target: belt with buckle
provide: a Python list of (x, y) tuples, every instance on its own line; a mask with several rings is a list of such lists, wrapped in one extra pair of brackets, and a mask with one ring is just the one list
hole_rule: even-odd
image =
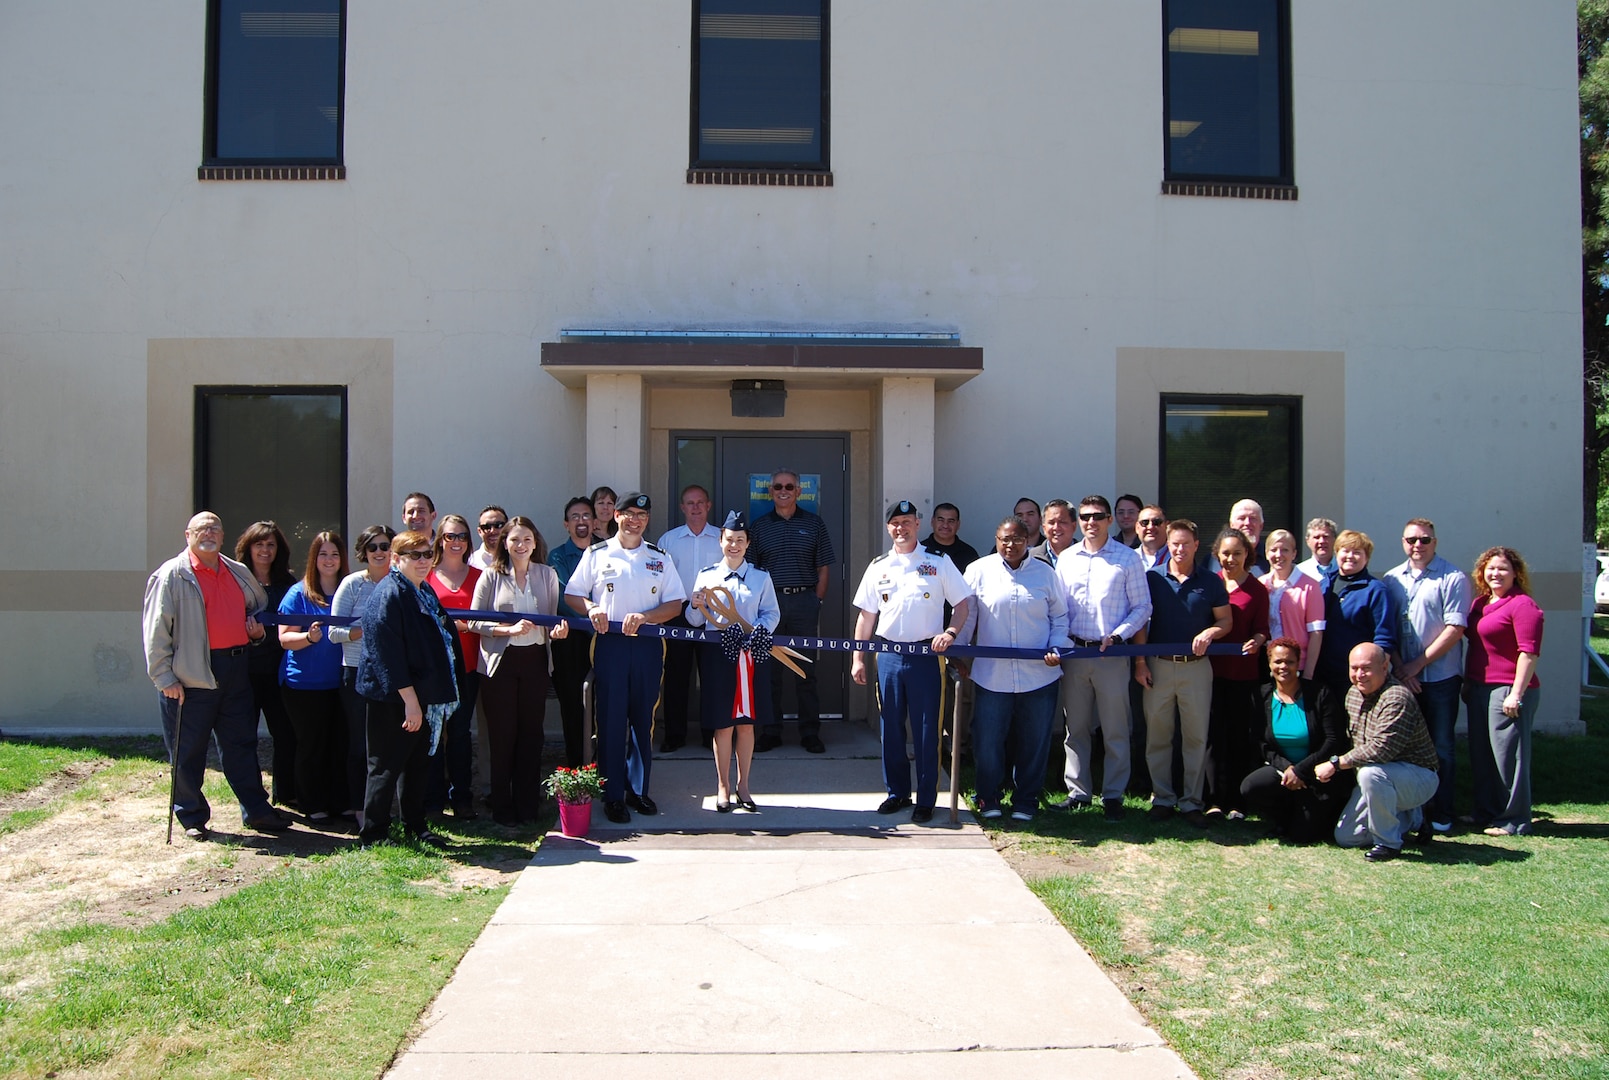
[(786, 587), (781, 587), (777, 590), (780, 595), (794, 595), (810, 591), (814, 591), (814, 586), (806, 585), (808, 586)]
[(215, 649), (209, 650), (213, 656), (223, 656), (228, 657), (241, 656), (247, 653), (247, 646), (234, 646), (236, 647)]
[(1072, 640), (1077, 647), (1095, 648), (1099, 648), (1104, 644), (1104, 640), (1092, 640), (1081, 638), (1076, 636), (1072, 636)]
[(1187, 655), (1179, 655), (1157, 656), (1156, 659), (1185, 663), (1194, 662), (1205, 658), (1192, 654)]

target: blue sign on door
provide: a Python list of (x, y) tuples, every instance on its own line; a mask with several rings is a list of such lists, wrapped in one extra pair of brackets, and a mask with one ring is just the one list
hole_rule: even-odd
[[(748, 516), (751, 523), (772, 510), (771, 473), (750, 473), (749, 478), (749, 503)], [(820, 474), (807, 474), (800, 476), (799, 506), (819, 515)]]

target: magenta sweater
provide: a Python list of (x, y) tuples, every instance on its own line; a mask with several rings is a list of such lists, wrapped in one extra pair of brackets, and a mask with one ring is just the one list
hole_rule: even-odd
[[(1469, 682), (1489, 684), (1512, 684), (1515, 677), (1519, 652), (1539, 654), (1543, 635), (1544, 613), (1529, 595), (1512, 594), (1502, 599), (1484, 595), (1475, 601), (1469, 616), (1468, 647), (1466, 677)], [(1527, 688), (1535, 688), (1541, 684), (1534, 674)]]

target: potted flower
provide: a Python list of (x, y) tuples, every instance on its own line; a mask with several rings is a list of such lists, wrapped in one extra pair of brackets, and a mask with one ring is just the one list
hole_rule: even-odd
[(595, 763), (576, 768), (558, 767), (544, 780), (544, 789), (558, 802), (561, 833), (566, 836), (577, 837), (586, 836), (590, 829), (592, 799), (602, 796), (602, 788)]

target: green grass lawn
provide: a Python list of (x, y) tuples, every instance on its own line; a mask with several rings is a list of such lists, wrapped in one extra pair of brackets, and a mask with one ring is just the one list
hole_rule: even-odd
[[(1205, 835), (1180, 822), (1158, 827), (1144, 822), (1140, 800), (1130, 800), (1127, 822), (1108, 825), (1096, 811), (1042, 814), (1032, 829), (993, 830), (1035, 890), (1202, 1077), (1609, 1077), (1609, 781), (1609, 700), (1585, 703), (1588, 736), (1535, 738), (1536, 835), (1502, 839), (1460, 833), (1392, 863), (1373, 866), (1356, 850), (1280, 844), (1256, 821), (1218, 824)], [(1468, 807), (1467, 762), (1460, 803)]]
[[(0, 1077), (376, 1077), (385, 1068), (507, 892), (507, 885), (456, 884), (454, 870), (527, 859), (540, 831), (513, 833), (479, 821), (459, 827), (449, 819), (441, 828), (455, 843), (448, 853), (402, 846), (284, 859), (270, 876), (204, 907), (191, 907), (137, 929), (77, 920), (0, 948)], [(48, 806), (18, 814), (49, 815), (74, 799), (107, 799), (109, 790), (161, 799), (151, 755), (160, 752), (160, 741), (138, 753), (117, 742), (108, 748), (121, 757)], [(43, 781), (66, 766), (107, 757), (94, 746), (65, 747), (48, 743), (0, 743), (13, 772)], [(232, 796), (210, 769), (207, 790), (222, 814), (233, 812)], [(229, 858), (227, 842), (197, 846), (197, 858)]]

